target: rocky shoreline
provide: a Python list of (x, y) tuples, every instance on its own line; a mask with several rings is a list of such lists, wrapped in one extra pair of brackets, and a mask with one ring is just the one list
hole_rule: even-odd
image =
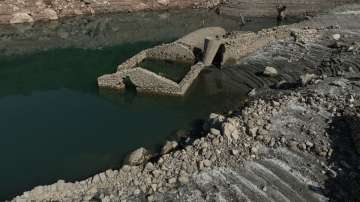
[(60, 18), (79, 15), (92, 15), (104, 13), (119, 12), (151, 11), (158, 10), (178, 9), (189, 8), (211, 8), (221, 3), (220, 0), (154, 0), (147, 1), (143, 0), (107, 0), (103, 1), (91, 0), (70, 0), (66, 1), (60, 0), (47, 0), (25, 1), (3, 0), (5, 1), (0, 1), (0, 24), (4, 24), (31, 23), (35, 21), (41, 21), (56, 20)]
[(127, 165), (118, 170), (109, 170), (80, 182), (68, 183), (61, 180), (52, 185), (40, 186), (13, 199), (13, 201), (202, 201), (355, 201), (360, 198), (360, 166), (359, 123), (360, 69), (360, 5), (352, 5), (339, 8), (305, 22), (286, 27), (294, 30), (289, 39), (279, 40), (252, 54), (242, 60), (243, 64), (262, 64), (262, 68), (243, 72), (252, 76), (245, 77), (244, 83), (256, 88), (249, 92), (249, 99), (243, 107), (224, 114), (211, 114), (199, 138), (188, 138), (183, 141), (166, 143), (159, 156), (153, 156), (144, 148), (138, 149), (128, 157)]
[(356, 0), (307, 0), (303, 1), (291, 0), (282, 1), (272, 0), (219, 0), (106, 0), (102, 1), (94, 0), (38, 0), (34, 1), (14, 0), (4, 0), (0, 2), (0, 24), (32, 23), (35, 21), (45, 21), (54, 20), (71, 16), (84, 15), (92, 15), (104, 13), (124, 12), (151, 11), (190, 8), (217, 8), (217, 13), (232, 16), (276, 16), (277, 12), (276, 7), (283, 5), (287, 5), (287, 14), (296, 16), (307, 15), (312, 15), (322, 10), (330, 9), (343, 4), (356, 2)]

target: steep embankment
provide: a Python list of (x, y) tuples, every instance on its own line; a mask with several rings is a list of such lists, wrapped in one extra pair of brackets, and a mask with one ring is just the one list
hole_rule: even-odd
[[(85, 200), (104, 201), (117, 201), (121, 200), (136, 201), (167, 201), (326, 201), (330, 199), (336, 201), (354, 201), (360, 198), (359, 182), (360, 176), (360, 153), (355, 152), (359, 147), (359, 130), (360, 62), (360, 6), (354, 6), (338, 9), (329, 14), (317, 17), (308, 22), (290, 26), (294, 31), (290, 40), (278, 41), (249, 56), (240, 64), (223, 70), (230, 73), (236, 69), (241, 70), (241, 80), (235, 79), (234, 83), (257, 89), (250, 92), (250, 98), (243, 108), (235, 110), (226, 115), (211, 114), (204, 128), (201, 138), (189, 138), (182, 142), (170, 142), (163, 147), (162, 156), (141, 164), (150, 157), (145, 149), (139, 149), (128, 158), (132, 166), (126, 165), (119, 170), (110, 170), (80, 182), (72, 183), (59, 182), (48, 186), (40, 186), (14, 199), (14, 201), (30, 200), (39, 201), (81, 201)], [(270, 66), (271, 74), (264, 72), (265, 66)], [(230, 77), (235, 78), (232, 73)]]

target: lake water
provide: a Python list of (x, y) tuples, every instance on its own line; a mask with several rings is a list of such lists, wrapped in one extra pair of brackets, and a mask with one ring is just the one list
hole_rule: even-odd
[(139, 65), (141, 67), (169, 79), (178, 83), (182, 82), (181, 81), (191, 68), (191, 66), (194, 64), (178, 61), (163, 60), (148, 58), (144, 59)]
[[(188, 130), (200, 120), (206, 118), (210, 112), (222, 112), (234, 108), (245, 96), (249, 89), (240, 86), (233, 82), (232, 74), (224, 74), (218, 69), (204, 70), (186, 97), (151, 96), (139, 95), (130, 91), (123, 93), (97, 89), (96, 78), (106, 73), (113, 73), (116, 69), (117, 65), (144, 49), (165, 42), (171, 41), (193, 30), (206, 26), (222, 26), (230, 30), (239, 29), (238, 19), (220, 17), (206, 11), (185, 11), (169, 13), (152, 13), (120, 14), (91, 17), (72, 18), (58, 22), (35, 24), (31, 26), (4, 26), (0, 28), (0, 157), (1, 161), (0, 174), (0, 200), (8, 199), (35, 186), (53, 183), (60, 179), (68, 181), (80, 180), (99, 172), (111, 168), (119, 168), (125, 155), (129, 152), (141, 146), (155, 150), (179, 130)], [(276, 21), (272, 19), (255, 19), (242, 29), (257, 30), (275, 25)]]

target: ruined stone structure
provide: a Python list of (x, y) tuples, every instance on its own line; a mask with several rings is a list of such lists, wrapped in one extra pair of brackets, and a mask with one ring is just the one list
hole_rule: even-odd
[[(193, 82), (202, 70), (213, 63), (216, 56), (215, 52), (219, 52), (220, 45), (223, 44), (224, 51), (221, 55), (221, 62), (223, 66), (239, 63), (242, 58), (271, 43), (277, 40), (289, 38), (295, 29), (284, 27), (280, 27), (264, 30), (257, 33), (251, 32), (236, 32), (226, 33), (224, 29), (217, 27), (211, 27), (198, 30), (172, 43), (162, 45), (149, 49), (143, 51), (128, 60), (119, 66), (116, 73), (112, 74), (104, 75), (98, 78), (98, 86), (102, 88), (110, 88), (120, 90), (126, 89), (125, 79), (129, 79), (133, 85), (135, 85), (138, 92), (173, 95), (184, 95)], [(146, 58), (177, 61), (184, 61), (192, 63), (196, 63), (179, 83), (173, 81), (148, 70), (139, 67), (139, 64)], [(206, 54), (202, 61), (197, 63), (193, 50), (199, 49)], [(210, 40), (213, 45), (209, 46), (203, 43)], [(204, 50), (204, 46), (209, 48), (212, 50)]]
[(104, 88), (111, 88), (121, 90), (125, 89), (125, 79), (129, 79), (131, 83), (135, 85), (138, 92), (175, 95), (184, 95), (193, 82), (205, 66), (201, 63), (197, 63), (192, 66), (190, 70), (179, 83), (177, 83), (169, 79), (142, 68), (138, 65), (146, 58), (177, 61), (184, 61), (194, 63), (196, 59), (193, 50), (194, 48), (203, 49), (204, 45), (204, 39), (207, 37), (222, 37), (225, 33), (225, 29), (218, 27), (211, 27), (198, 30), (172, 43), (158, 46), (143, 51), (121, 64), (118, 68), (116, 73), (102, 76), (98, 78), (98, 86)]

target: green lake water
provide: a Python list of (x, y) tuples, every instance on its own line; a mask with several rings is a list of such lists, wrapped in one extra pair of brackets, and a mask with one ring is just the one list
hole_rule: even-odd
[[(157, 35), (150, 39), (140, 35), (124, 38), (127, 30), (115, 29), (115, 25), (101, 30), (97, 24), (93, 30), (83, 43), (77, 43), (83, 39), (76, 37), (76, 31), (66, 35), (62, 29), (77, 30), (79, 26), (69, 27), (49, 24), (31, 28), (12, 30), (0, 34), (0, 50), (6, 54), (0, 54), (0, 157), (1, 161), (0, 172), (0, 200), (8, 199), (36, 186), (53, 183), (60, 179), (68, 181), (80, 180), (107, 169), (121, 167), (122, 161), (127, 153), (141, 146), (155, 150), (179, 130), (189, 130), (211, 112), (223, 112), (233, 108), (246, 96), (248, 89), (237, 85), (231, 78), (233, 74), (227, 75), (216, 69), (204, 70), (186, 97), (151, 96), (139, 95), (130, 91), (123, 93), (97, 89), (96, 78), (106, 73), (113, 73), (118, 65), (142, 50), (177, 38), (181, 33), (165, 34), (169, 31), (162, 33), (146, 33)], [(186, 27), (190, 30), (202, 27), (201, 19), (209, 15), (205, 13), (199, 16), (192, 16), (191, 21), (175, 23), (169, 23), (169, 30), (177, 29), (186, 31)], [(209, 25), (226, 25), (231, 29), (236, 29), (238, 22), (231, 19), (221, 19)], [(122, 23), (135, 25), (125, 29), (133, 30), (143, 22), (143, 16)], [(44, 27), (48, 29), (54, 29), (62, 38), (60, 39), (42, 31)], [(115, 30), (117, 35), (113, 35), (105, 30)], [(112, 40), (111, 45), (101, 46)], [(1, 47), (5, 42), (12, 45)], [(82, 36), (90, 33), (88, 32), (78, 34)], [(97, 48), (87, 47), (93, 44)], [(27, 39), (24, 34), (29, 34)]]
[(181, 82), (181, 81), (188, 72), (193, 64), (179, 61), (162, 60), (154, 59), (149, 58), (142, 61), (139, 65), (141, 67), (162, 76), (167, 78), (178, 83)]

